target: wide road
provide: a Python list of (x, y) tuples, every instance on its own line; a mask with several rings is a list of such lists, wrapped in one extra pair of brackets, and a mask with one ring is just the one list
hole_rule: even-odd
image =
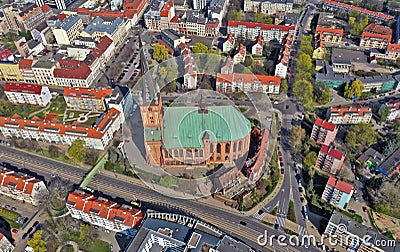
[[(229, 210), (221, 209), (203, 202), (192, 200), (185, 200), (166, 197), (147, 187), (138, 180), (122, 176), (115, 178), (113, 174), (109, 175), (100, 173), (93, 180), (90, 186), (111, 196), (124, 198), (129, 201), (134, 197), (146, 203), (152, 203), (159, 206), (166, 206), (171, 212), (178, 211), (184, 211), (198, 218), (215, 226), (259, 251), (319, 251), (314, 248), (307, 249), (300, 247), (295, 248), (291, 247), (283, 247), (273, 246), (263, 247), (257, 244), (257, 238), (262, 235), (267, 231), (269, 235), (285, 235), (283, 232), (275, 230), (259, 222), (253, 218), (244, 216), (234, 210)], [(8, 147), (0, 146), (0, 160), (7, 162), (20, 168), (26, 168), (41, 175), (50, 180), (50, 174), (55, 174), (66, 179), (71, 180), (74, 184), (79, 184), (88, 169), (70, 165), (18, 150)]]

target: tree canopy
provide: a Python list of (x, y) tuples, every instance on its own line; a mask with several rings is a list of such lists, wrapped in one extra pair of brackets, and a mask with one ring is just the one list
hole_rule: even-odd
[(297, 60), (296, 67), (296, 72), (302, 72), (300, 71), (309, 72), (313, 67), (312, 60), (310, 55), (304, 53), (300, 53)]
[(314, 36), (310, 35), (308, 36), (303, 36), (300, 45), (300, 50), (301, 52), (306, 54), (312, 57), (313, 51), (312, 41), (313, 37)]
[(379, 136), (379, 135), (376, 130), (375, 130), (371, 124), (366, 124), (362, 123), (360, 124), (352, 125), (347, 132), (345, 139), (346, 144), (349, 146), (350, 150), (354, 152), (361, 151), (361, 150), (366, 149), (372, 145), (377, 143)]
[(290, 135), (292, 143), (292, 151), (295, 153), (297, 153), (301, 151), (302, 146), (302, 142), (306, 135), (306, 131), (300, 126), (293, 126), (291, 131), (291, 135)]
[(363, 90), (365, 89), (364, 86), (360, 80), (355, 80), (350, 84), (346, 84), (344, 92), (345, 97), (350, 98), (351, 98), (355, 96), (360, 97), (361, 95)]
[(381, 122), (385, 122), (386, 121), (388, 116), (389, 116), (391, 111), (389, 107), (385, 106), (384, 106), (381, 111), (381, 116), (380, 120)]
[(363, 31), (365, 26), (368, 25), (369, 21), (369, 19), (367, 15), (363, 14), (356, 10), (351, 10), (349, 13), (349, 20), (348, 20), (350, 27), (350, 33), (353, 35), (360, 36)]
[(79, 139), (74, 141), (68, 150), (68, 156), (76, 162), (84, 162), (86, 158), (86, 144), (84, 140), (79, 140)]
[(242, 18), (242, 12), (240, 10), (236, 10), (232, 9), (228, 12), (227, 16), (227, 20), (240, 21)]
[(254, 22), (262, 23), (267, 24), (272, 24), (273, 22), (273, 18), (263, 13), (259, 12), (258, 12), (256, 13), (255, 13), (253, 18)]
[(194, 53), (208, 53), (209, 51), (208, 47), (205, 44), (201, 43), (197, 43), (195, 44), (194, 45), (192, 51)]
[(153, 59), (159, 62), (166, 60), (168, 57), (168, 50), (165, 46), (158, 43), (157, 42), (154, 46)]
[(294, 82), (293, 87), (293, 93), (297, 100), (301, 103), (308, 107), (313, 105), (313, 86), (311, 82), (307, 80), (298, 80)]
[(47, 250), (46, 243), (43, 239), (43, 235), (44, 231), (43, 230), (39, 230), (34, 233), (32, 238), (28, 240), (28, 246), (32, 247), (35, 252), (46, 252)]
[(310, 167), (314, 166), (317, 160), (318, 157), (316, 153), (317, 152), (311, 151), (307, 153), (303, 161), (304, 165), (308, 166), (306, 167)]
[(288, 90), (288, 83), (286, 79), (282, 79), (281, 82), (280, 89), (280, 93), (285, 94)]

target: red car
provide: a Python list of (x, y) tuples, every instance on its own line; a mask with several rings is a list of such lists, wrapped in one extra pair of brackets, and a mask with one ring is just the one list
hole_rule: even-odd
[(281, 169), (281, 174), (284, 174), (284, 169)]
[(18, 232), (18, 230), (16, 229), (12, 229), (12, 233), (17, 234)]

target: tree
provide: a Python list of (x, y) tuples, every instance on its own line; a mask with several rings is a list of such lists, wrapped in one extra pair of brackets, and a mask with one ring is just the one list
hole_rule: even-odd
[(76, 162), (84, 162), (86, 158), (86, 144), (84, 140), (79, 140), (79, 139), (74, 141), (68, 150), (68, 156), (74, 160)]
[(165, 46), (158, 43), (157, 42), (154, 46), (153, 59), (159, 62), (166, 60), (168, 57), (168, 50)]
[(329, 89), (325, 89), (327, 90), (323, 90), (321, 96), (318, 96), (317, 102), (320, 104), (324, 105), (330, 102), (332, 94), (331, 95), (331, 90)]
[(262, 23), (267, 24), (271, 24), (273, 23), (273, 19), (271, 17), (260, 12), (256, 12), (258, 13), (255, 13), (253, 18), (254, 22)]
[(158, 73), (161, 78), (159, 78), (163, 81), (164, 81), (168, 74), (167, 68), (163, 66), (160, 66), (158, 69)]
[(282, 79), (280, 87), (280, 93), (285, 94), (288, 90), (288, 83), (286, 79)]
[(242, 14), (240, 10), (235, 10), (233, 9), (229, 11), (227, 15), (227, 20), (240, 21), (242, 18)]
[(304, 71), (300, 71), (296, 73), (295, 77), (295, 81), (302, 80), (306, 80), (310, 82), (314, 81), (313, 80), (312, 74), (309, 72)]
[(385, 122), (386, 121), (388, 116), (390, 115), (391, 111), (389, 107), (386, 106), (385, 105), (381, 111), (381, 116), (380, 120), (381, 122)]
[(331, 91), (329, 88), (329, 86), (324, 83), (320, 82), (316, 82), (314, 86), (314, 97), (316, 102), (320, 104), (324, 105), (330, 102), (331, 96)]
[(348, 98), (352, 98), (356, 96), (359, 97), (361, 96), (363, 90), (365, 89), (364, 86), (360, 80), (355, 80), (350, 84), (346, 84), (344, 92), (345, 97)]
[(356, 152), (361, 150), (366, 149), (372, 145), (377, 143), (379, 136), (379, 134), (375, 130), (371, 124), (366, 124), (362, 123), (360, 124), (352, 125), (347, 132), (345, 139), (346, 144), (348, 145), (351, 151)]
[(298, 59), (296, 65), (296, 72), (302, 72), (300, 71), (309, 72), (313, 67), (312, 60), (310, 55), (304, 53), (300, 53), (298, 57)]
[(43, 235), (44, 231), (43, 230), (39, 230), (34, 233), (32, 238), (28, 240), (28, 246), (32, 247), (35, 252), (46, 252), (47, 250), (46, 243), (43, 239)]
[[(318, 157), (316, 153), (313, 151), (309, 152), (308, 152), (303, 161), (304, 165), (308, 167), (311, 167), (315, 165), (316, 162)], [(310, 169), (312, 168), (308, 168)]]
[(291, 132), (291, 136), (290, 134), (292, 145), (292, 151), (295, 153), (299, 153), (301, 149), (302, 145), (302, 142), (306, 135), (306, 131), (300, 126), (293, 126)]
[(313, 88), (312, 83), (306, 80), (297, 80), (299, 81), (295, 81), (293, 85), (293, 93), (297, 100), (301, 103), (307, 106), (311, 106), (313, 101)]
[(196, 43), (193, 47), (192, 52), (195, 53), (208, 53), (209, 49), (208, 48), (205, 44), (201, 43)]
[(54, 158), (60, 156), (61, 152), (59, 148), (60, 147), (54, 146), (56, 145), (51, 145), (48, 147), (48, 151), (50, 155), (50, 156)]
[(302, 40), (300, 44), (300, 50), (301, 52), (306, 54), (310, 56), (311, 57), (313, 53), (312, 38), (313, 38), (311, 34), (310, 36), (303, 36)]
[(349, 17), (348, 21), (350, 25), (350, 32), (352, 35), (359, 36), (362, 32), (364, 28), (369, 22), (368, 16), (359, 12), (360, 11), (355, 10), (351, 10), (349, 13)]

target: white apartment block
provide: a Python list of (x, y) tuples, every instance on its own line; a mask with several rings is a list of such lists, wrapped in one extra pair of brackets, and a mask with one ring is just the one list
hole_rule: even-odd
[(245, 0), (244, 3), (244, 11), (247, 12), (260, 12), (265, 14), (272, 15), (276, 14), (278, 12), (288, 12), (292, 11), (293, 7), (293, 0)]
[(120, 205), (115, 202), (109, 200), (101, 197), (97, 198), (90, 194), (77, 190), (69, 194), (66, 205), (73, 218), (79, 219), (115, 232), (120, 232), (138, 227), (143, 219), (143, 214), (141, 210), (125, 205)]
[(42, 85), (57, 85), (53, 72), (56, 67), (56, 62), (52, 61), (36, 61), (32, 66), (32, 70), (34, 74), (36, 81), (37, 84)]
[(257, 92), (271, 94), (279, 94), (280, 82), (280, 77), (276, 76), (268, 76), (249, 74), (241, 74), (237, 73), (231, 74), (222, 74), (218, 73), (216, 83), (216, 91), (223, 93), (229, 93), (242, 91), (245, 92)]
[(39, 180), (34, 177), (24, 174), (19, 174), (9, 169), (1, 167), (0, 172), (0, 194), (2, 194), (12, 198), (30, 203), (34, 205), (37, 205), (41, 199), (42, 195), (43, 196), (49, 193), (43, 181)]
[(292, 25), (291, 26), (266, 24), (260, 23), (250, 22), (234, 21), (228, 20), (228, 25), (227, 30), (228, 34), (231, 33), (237, 38), (239, 37), (244, 38), (248, 40), (255, 40), (260, 34), (262, 37), (264, 42), (268, 42), (275, 39), (280, 42), (284, 39), (287, 34), (291, 34), (293, 36), (295, 32), (296, 26)]
[(339, 106), (337, 107), (332, 107), (328, 109), (327, 114), (328, 122), (330, 122), (334, 124), (352, 124), (365, 123), (369, 123), (372, 117), (372, 113), (371, 108), (356, 106), (358, 107), (354, 107), (344, 108), (340, 106)]
[(59, 44), (61, 45), (68, 44), (72, 44), (79, 35), (84, 28), (82, 20), (79, 15), (70, 15), (61, 22), (58, 22), (53, 30), (53, 33), (58, 45)]
[(51, 99), (51, 95), (50, 91), (48, 87), (22, 83), (6, 83), (4, 88), (4, 92), (10, 102), (14, 104), (29, 104), (37, 106), (44, 106), (48, 105)]
[(108, 112), (104, 113), (98, 123), (92, 127), (69, 125), (62, 123), (54, 123), (45, 121), (24, 119), (22, 117), (14, 116), (12, 118), (6, 117), (0, 117), (0, 133), (6, 137), (13, 137), (46, 142), (53, 142), (59, 144), (71, 145), (73, 141), (80, 139), (85, 141), (87, 147), (100, 150), (104, 150), (112, 139), (114, 133), (120, 129), (122, 121), (121, 114), (118, 110), (111, 108)]
[(12, 252), (14, 249), (14, 247), (8, 239), (1, 233), (0, 234), (0, 251), (5, 252)]

